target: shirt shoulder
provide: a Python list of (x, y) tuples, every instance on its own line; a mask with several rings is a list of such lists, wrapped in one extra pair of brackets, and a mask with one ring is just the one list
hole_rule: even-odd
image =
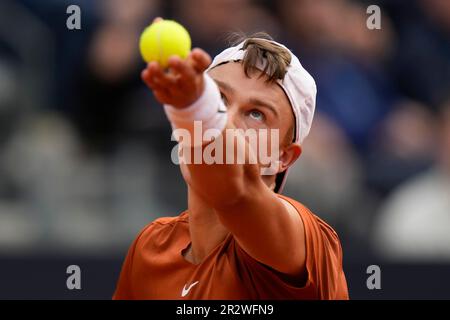
[(174, 232), (177, 231), (188, 229), (188, 216), (187, 211), (183, 211), (180, 215), (172, 217), (161, 217), (156, 219), (144, 227), (138, 235), (136, 239), (136, 244), (139, 248), (143, 246), (150, 241), (156, 244), (163, 242), (174, 235), (174, 233), (178, 234), (180, 232)]
[(187, 211), (183, 212), (177, 216), (169, 217), (162, 217), (158, 218), (151, 222), (148, 226), (152, 225), (157, 226), (164, 227), (169, 227), (175, 225), (179, 223), (187, 223), (188, 221), (188, 215)]
[(308, 281), (314, 284), (316, 288), (319, 299), (348, 299), (348, 293), (347, 285), (343, 269), (343, 255), (341, 243), (337, 232), (327, 223), (316, 215), (303, 204), (295, 200), (279, 194), (279, 198), (283, 199), (291, 204), (298, 212), (304, 224), (306, 245), (306, 266), (308, 274)]
[(278, 195), (279, 198), (283, 199), (288, 202), (294, 207), (296, 208), (302, 218), (307, 217), (311, 218), (319, 223), (325, 227), (331, 232), (337, 235), (337, 234), (333, 228), (327, 223), (319, 217), (312, 212), (309, 208), (300, 202), (296, 200), (286, 196), (282, 195)]
[(158, 218), (144, 227), (137, 236), (130, 247), (124, 262), (122, 268), (113, 298), (114, 299), (134, 299), (141, 296), (148, 286), (142, 285), (148, 282), (149, 266), (148, 261), (153, 261), (152, 256), (163, 253), (166, 255), (171, 253), (166, 250), (172, 243), (179, 241), (183, 241), (188, 229), (188, 217), (187, 212), (183, 212), (179, 216)]
[(303, 204), (295, 200), (285, 196), (279, 195), (278, 196), (288, 202), (295, 208), (302, 219), (305, 229), (307, 239), (313, 238), (309, 240), (320, 240), (318, 239), (314, 239), (318, 236), (326, 238), (330, 243), (334, 244), (333, 249), (340, 252), (337, 252), (342, 255), (342, 251), (341, 244), (339, 237), (336, 231), (326, 222), (322, 219), (316, 215), (307, 207)]

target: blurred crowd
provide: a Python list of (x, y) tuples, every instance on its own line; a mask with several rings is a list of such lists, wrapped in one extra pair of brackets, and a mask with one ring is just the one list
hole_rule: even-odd
[[(144, 66), (138, 50), (139, 34), (157, 16), (175, 19), (187, 27), (195, 45), (215, 55), (227, 46), (230, 33), (265, 31), (290, 48), (316, 80), (318, 89), (315, 120), (301, 157), (290, 173), (285, 193), (304, 203), (339, 232), (347, 259), (356, 260), (365, 254), (373, 254), (386, 259), (406, 261), (450, 261), (450, 0), (384, 1), (318, 0), (67, 0), (1, 0), (0, 5), (0, 252), (19, 254), (26, 252), (78, 252), (95, 254), (112, 253), (127, 247), (142, 227), (159, 216), (179, 214), (186, 206), (186, 187), (177, 167), (171, 162), (170, 153), (174, 145), (170, 138), (171, 130), (161, 107), (140, 80), (140, 71)], [(68, 30), (66, 7), (75, 3), (81, 7), (81, 30)], [(372, 3), (381, 7), (381, 30), (368, 30), (366, 9)]]

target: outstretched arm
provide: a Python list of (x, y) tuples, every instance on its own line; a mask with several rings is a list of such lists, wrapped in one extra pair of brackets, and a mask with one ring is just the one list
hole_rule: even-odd
[[(238, 134), (234, 136), (241, 142), (234, 144), (233, 153), (242, 152), (247, 160), (242, 164), (237, 163), (229, 164), (207, 164), (203, 162), (199, 164), (188, 164), (186, 174), (189, 185), (213, 208), (223, 224), (231, 231), (242, 248), (251, 256), (260, 262), (288, 275), (297, 276), (304, 274), (305, 266), (305, 235), (303, 223), (296, 209), (280, 198), (266, 185), (261, 177), (259, 165), (249, 160), (256, 157), (244, 136)], [(174, 112), (188, 108), (205, 94), (205, 85), (206, 79), (204, 73), (211, 61), (209, 55), (200, 49), (194, 49), (185, 61), (173, 56), (169, 61), (170, 72), (163, 71), (157, 63), (150, 63), (142, 73), (142, 77), (145, 82), (153, 91), (157, 99), (163, 104), (170, 105)], [(205, 143), (202, 148), (214, 143), (223, 146), (224, 155), (227, 150), (227, 135), (222, 133), (227, 129), (235, 129), (230, 122), (226, 123), (221, 132), (213, 142)], [(213, 88), (206, 86), (206, 90), (218, 90), (217, 86)], [(215, 104), (212, 108), (218, 108)]]

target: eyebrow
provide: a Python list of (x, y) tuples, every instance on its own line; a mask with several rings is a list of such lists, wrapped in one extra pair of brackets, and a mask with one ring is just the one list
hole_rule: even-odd
[[(277, 109), (270, 103), (262, 100), (258, 98), (253, 97), (248, 99), (248, 103), (269, 109), (276, 117), (280, 117), (279, 116)], [(222, 88), (227, 91), (231, 92), (231, 93), (236, 91), (233, 87), (229, 85), (229, 84), (219, 80), (214, 79), (218, 86)]]

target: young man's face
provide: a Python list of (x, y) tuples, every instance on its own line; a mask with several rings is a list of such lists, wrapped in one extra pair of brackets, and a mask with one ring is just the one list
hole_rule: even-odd
[(245, 129), (274, 129), (278, 130), (279, 137), (279, 141), (274, 142), (279, 148), (280, 161), (285, 162), (278, 171), (282, 171), (294, 161), (300, 155), (301, 151), (300, 146), (292, 144), (294, 117), (289, 101), (283, 90), (277, 83), (266, 83), (267, 76), (256, 69), (250, 74), (250, 78), (246, 76), (242, 65), (238, 62), (230, 62), (216, 67), (209, 71), (209, 75), (216, 81), (228, 110), (229, 121), (237, 128)]

